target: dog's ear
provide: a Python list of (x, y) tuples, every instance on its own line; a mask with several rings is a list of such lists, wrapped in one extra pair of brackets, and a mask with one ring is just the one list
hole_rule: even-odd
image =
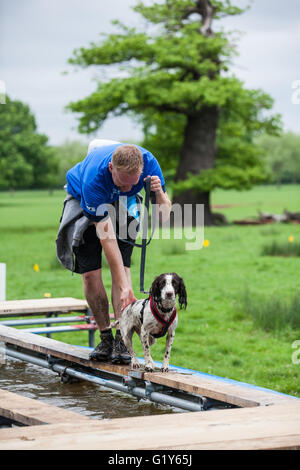
[(151, 286), (149, 294), (155, 299), (159, 299), (161, 296), (161, 289), (160, 291), (159, 283), (161, 276), (159, 276), (155, 278)]
[(176, 280), (178, 284), (178, 290), (177, 288), (178, 297), (180, 308), (181, 310), (182, 308), (186, 309), (187, 305), (187, 297), (186, 288), (183, 279), (180, 277), (175, 273), (173, 274), (176, 278)]
[(179, 292), (179, 302), (181, 310), (182, 308), (186, 309), (187, 305), (187, 297), (186, 288), (183, 280), (182, 277), (180, 281)]

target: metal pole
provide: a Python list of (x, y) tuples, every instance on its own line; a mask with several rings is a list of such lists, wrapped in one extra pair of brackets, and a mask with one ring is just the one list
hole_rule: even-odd
[(123, 384), (127, 382), (120, 383), (110, 379), (106, 379), (83, 372), (77, 370), (72, 367), (65, 366), (54, 362), (51, 365), (47, 360), (38, 358), (18, 351), (13, 350), (7, 347), (4, 352), (9, 356), (46, 368), (65, 375), (69, 375), (78, 379), (84, 380), (125, 393), (133, 395), (140, 399), (148, 399), (151, 401), (165, 405), (171, 406), (189, 411), (203, 411), (203, 407), (201, 403), (194, 403), (194, 402), (157, 392), (153, 384), (148, 384), (145, 389), (134, 385), (130, 386)]
[[(95, 348), (95, 330), (88, 330), (89, 343), (89, 347), (94, 348)], [(88, 317), (91, 316), (92, 318), (93, 314), (90, 308), (88, 307), (86, 315)], [(89, 319), (87, 318), (87, 323), (90, 323)]]

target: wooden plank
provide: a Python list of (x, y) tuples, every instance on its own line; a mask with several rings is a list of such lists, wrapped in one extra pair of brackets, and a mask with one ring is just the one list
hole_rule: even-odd
[(184, 449), (283, 449), (295, 448), (300, 449), (300, 404), (292, 405), (279, 405), (264, 407), (209, 411), (210, 412), (181, 413), (151, 416), (147, 416), (98, 421), (93, 419), (88, 423), (82, 423), (78, 426), (66, 423), (28, 428), (0, 430), (0, 450), (11, 449), (40, 449), (73, 450), (105, 449), (109, 450)]
[(243, 450), (300, 450), (299, 435), (291, 435), (275, 437), (269, 437), (261, 438), (263, 437), (237, 440), (232, 441), (228, 440), (223, 441), (223, 440), (218, 441), (198, 443), (193, 445), (187, 444), (183, 447), (180, 445), (168, 448), (171, 450)]
[(87, 301), (68, 297), (63, 298), (54, 298), (32, 299), (22, 300), (0, 301), (0, 317), (10, 316), (14, 316), (37, 315), (43, 313), (60, 312), (64, 313), (74, 311), (86, 311), (88, 307)]
[(65, 423), (77, 421), (84, 422), (90, 421), (90, 419), (86, 416), (44, 403), (38, 400), (34, 400), (23, 396), (0, 389), (0, 416), (28, 426), (35, 425), (39, 425), (49, 423)]
[(194, 393), (237, 406), (247, 407), (267, 405), (286, 402), (291, 403), (297, 399), (283, 394), (279, 394), (270, 390), (248, 387), (230, 382), (208, 378), (197, 375), (187, 375), (170, 372), (166, 374), (158, 373), (144, 373), (144, 379), (156, 384), (164, 385), (169, 387), (192, 393)]
[[(186, 375), (179, 372), (172, 372), (164, 373), (156, 372), (154, 373), (144, 373), (144, 379), (157, 384), (161, 384), (175, 389), (193, 393), (237, 406), (246, 407), (289, 402), (293, 403), (296, 399), (287, 395), (279, 394), (266, 390), (261, 390), (232, 383), (228, 383), (214, 378), (204, 378), (198, 375)], [(88, 360), (89, 351), (76, 346), (71, 345), (52, 339), (39, 336), (12, 328), (4, 326), (0, 326), (0, 341), (9, 344), (13, 344), (27, 349), (61, 358), (71, 362), (77, 363), (97, 369), (109, 371), (123, 375), (129, 375), (130, 371), (130, 366), (116, 365)]]

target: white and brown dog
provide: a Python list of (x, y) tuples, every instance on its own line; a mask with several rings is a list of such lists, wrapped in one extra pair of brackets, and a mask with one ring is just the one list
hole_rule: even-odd
[(151, 286), (149, 298), (136, 301), (125, 308), (119, 323), (123, 341), (129, 352), (132, 358), (131, 369), (138, 369), (140, 366), (132, 346), (132, 338), (134, 331), (138, 334), (141, 340), (144, 352), (145, 364), (145, 370), (149, 372), (153, 371), (155, 367), (150, 354), (150, 346), (154, 344), (157, 338), (163, 336), (167, 333), (165, 353), (161, 371), (167, 372), (169, 368), (169, 362), (171, 349), (175, 334), (175, 330), (178, 322), (176, 304), (176, 295), (178, 295), (180, 308), (186, 308), (187, 304), (187, 298), (186, 289), (183, 280), (175, 273), (165, 273), (157, 277)]

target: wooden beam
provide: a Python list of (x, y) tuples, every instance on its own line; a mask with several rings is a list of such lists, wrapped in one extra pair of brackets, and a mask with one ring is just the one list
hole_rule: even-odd
[(0, 416), (28, 426), (45, 424), (70, 423), (74, 423), (75, 421), (86, 422), (91, 420), (86, 416), (44, 403), (39, 400), (35, 400), (4, 390), (0, 389)]
[(128, 375), (130, 370), (129, 366), (116, 365), (89, 360), (89, 355), (90, 351), (82, 348), (49, 338), (44, 337), (13, 328), (0, 325), (0, 341), (8, 345), (12, 345), (19, 346), (25, 349), (48, 355), (86, 366), (98, 369), (109, 371), (123, 375)]
[(206, 412), (182, 413), (124, 418), (109, 420), (91, 420), (78, 426), (67, 423), (26, 428), (0, 430), (0, 450), (11, 449), (60, 449), (77, 450), (102, 449), (113, 450), (132, 449), (136, 450), (199, 449), (300, 449), (300, 403), (295, 403), (291, 405), (279, 405), (266, 407), (219, 410)]

